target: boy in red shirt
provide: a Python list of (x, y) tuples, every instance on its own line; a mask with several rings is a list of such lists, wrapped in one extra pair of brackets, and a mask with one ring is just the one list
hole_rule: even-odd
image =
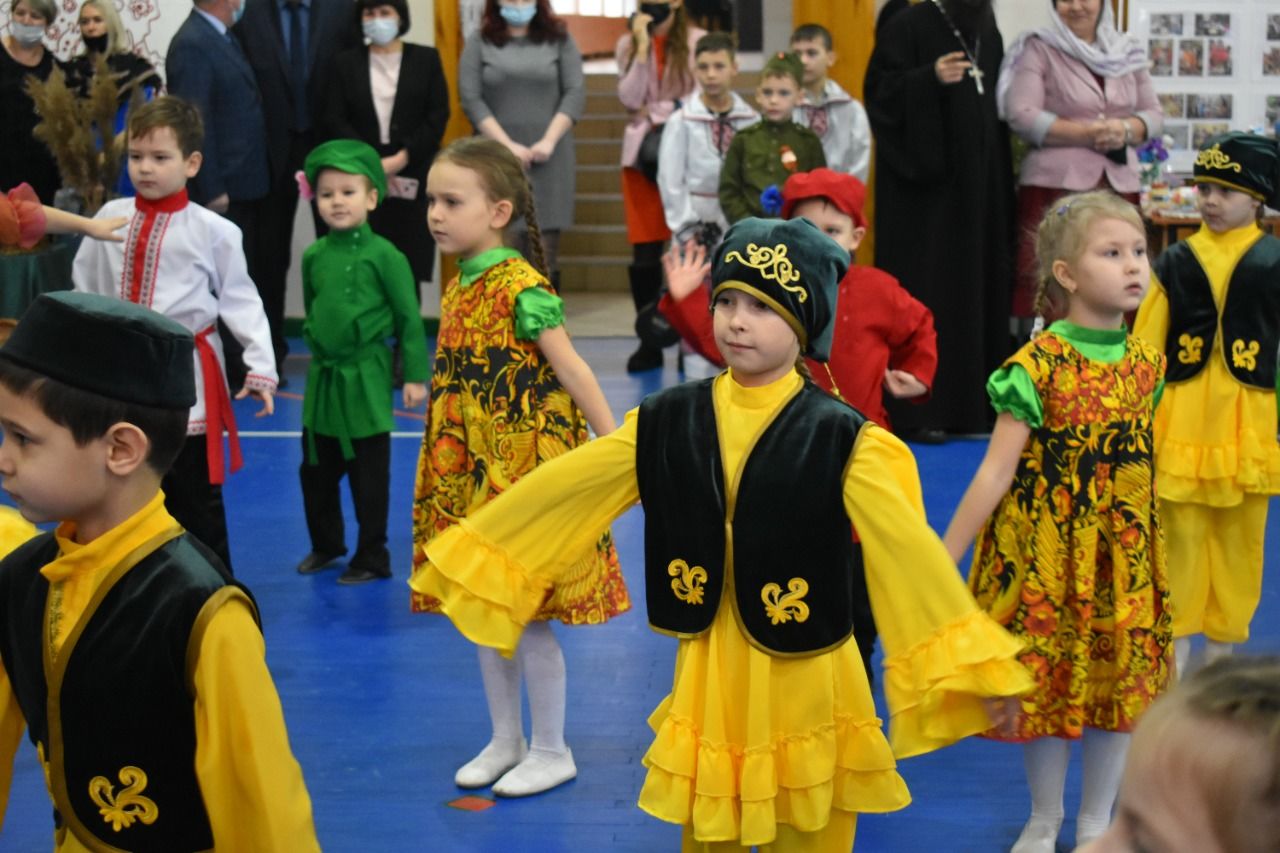
[[(840, 283), (829, 363), (805, 360), (816, 384), (847, 401), (873, 422), (891, 429), (883, 398), (885, 393), (922, 402), (928, 397), (937, 364), (936, 335), (931, 311), (905, 291), (894, 277), (872, 266), (852, 265)], [(820, 168), (790, 176), (783, 187), (783, 218), (803, 217), (809, 219), (852, 255), (866, 234), (866, 220), (862, 211), (866, 188), (857, 177)], [(721, 367), (724, 363), (714, 343), (706, 279), (709, 269), (703, 249), (688, 246), (682, 255), (677, 248), (663, 257), (668, 289), (658, 306), (671, 325), (702, 355)]]

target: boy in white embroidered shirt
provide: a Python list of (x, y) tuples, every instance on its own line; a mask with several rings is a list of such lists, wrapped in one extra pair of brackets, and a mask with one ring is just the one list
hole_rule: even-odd
[(240, 229), (221, 216), (189, 202), (185, 184), (199, 172), (204, 128), (197, 108), (182, 99), (166, 95), (141, 106), (129, 117), (128, 169), (138, 197), (112, 200), (97, 213), (98, 219), (125, 215), (131, 219), (124, 243), (83, 242), (73, 264), (74, 289), (128, 300), (164, 314), (194, 332), (197, 400), (190, 413), (187, 442), (162, 483), (166, 508), (175, 519), (217, 554), (230, 570), (231, 564), (221, 487), (225, 474), (221, 434), (228, 432), (231, 472), (242, 465), (218, 328), (219, 319), (242, 346), (247, 378), (236, 399), (254, 395), (264, 403), (258, 415), (271, 415), (278, 377), (266, 316), (257, 289), (248, 274)]
[(790, 40), (790, 50), (798, 55), (804, 68), (804, 102), (795, 109), (794, 121), (812, 130), (821, 140), (828, 167), (836, 171), (854, 175), (866, 184), (868, 179), (872, 141), (869, 121), (864, 106), (827, 75), (837, 59), (831, 32), (820, 24), (808, 23), (795, 28)]

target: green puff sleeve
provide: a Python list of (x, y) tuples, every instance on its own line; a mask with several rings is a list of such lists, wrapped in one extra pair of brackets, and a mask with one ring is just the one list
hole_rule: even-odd
[(516, 339), (524, 341), (536, 341), (542, 331), (563, 325), (565, 319), (562, 299), (547, 289), (540, 287), (530, 287), (520, 292), (516, 297), (515, 308)]
[(1043, 405), (1031, 377), (1025, 368), (1017, 364), (1006, 364), (992, 374), (987, 384), (986, 389), (994, 409), (998, 412), (1008, 412), (1017, 419), (1026, 423), (1033, 429), (1039, 428), (1043, 422)]

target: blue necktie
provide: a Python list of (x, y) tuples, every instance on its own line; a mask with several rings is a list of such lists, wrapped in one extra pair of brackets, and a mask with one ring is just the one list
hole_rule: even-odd
[(304, 12), (300, 0), (291, 0), (285, 4), (289, 15), (289, 62), (295, 111), (295, 130), (302, 131), (309, 129), (309, 119), (306, 95), (307, 83), (306, 79), (307, 63), (306, 29), (303, 18)]

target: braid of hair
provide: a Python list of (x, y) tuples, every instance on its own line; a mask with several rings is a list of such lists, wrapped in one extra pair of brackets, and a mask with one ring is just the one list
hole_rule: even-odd
[(794, 366), (795, 371), (805, 380), (811, 382), (813, 381), (812, 374), (805, 359), (803, 354), (799, 353), (796, 358)]
[(533, 266), (547, 279), (554, 291), (554, 284), (550, 282), (550, 271), (548, 266), (540, 227), (537, 220), (535, 200), (530, 188), (525, 197), (525, 203), (522, 211), (526, 226), (528, 238), (528, 243), (532, 256)]

